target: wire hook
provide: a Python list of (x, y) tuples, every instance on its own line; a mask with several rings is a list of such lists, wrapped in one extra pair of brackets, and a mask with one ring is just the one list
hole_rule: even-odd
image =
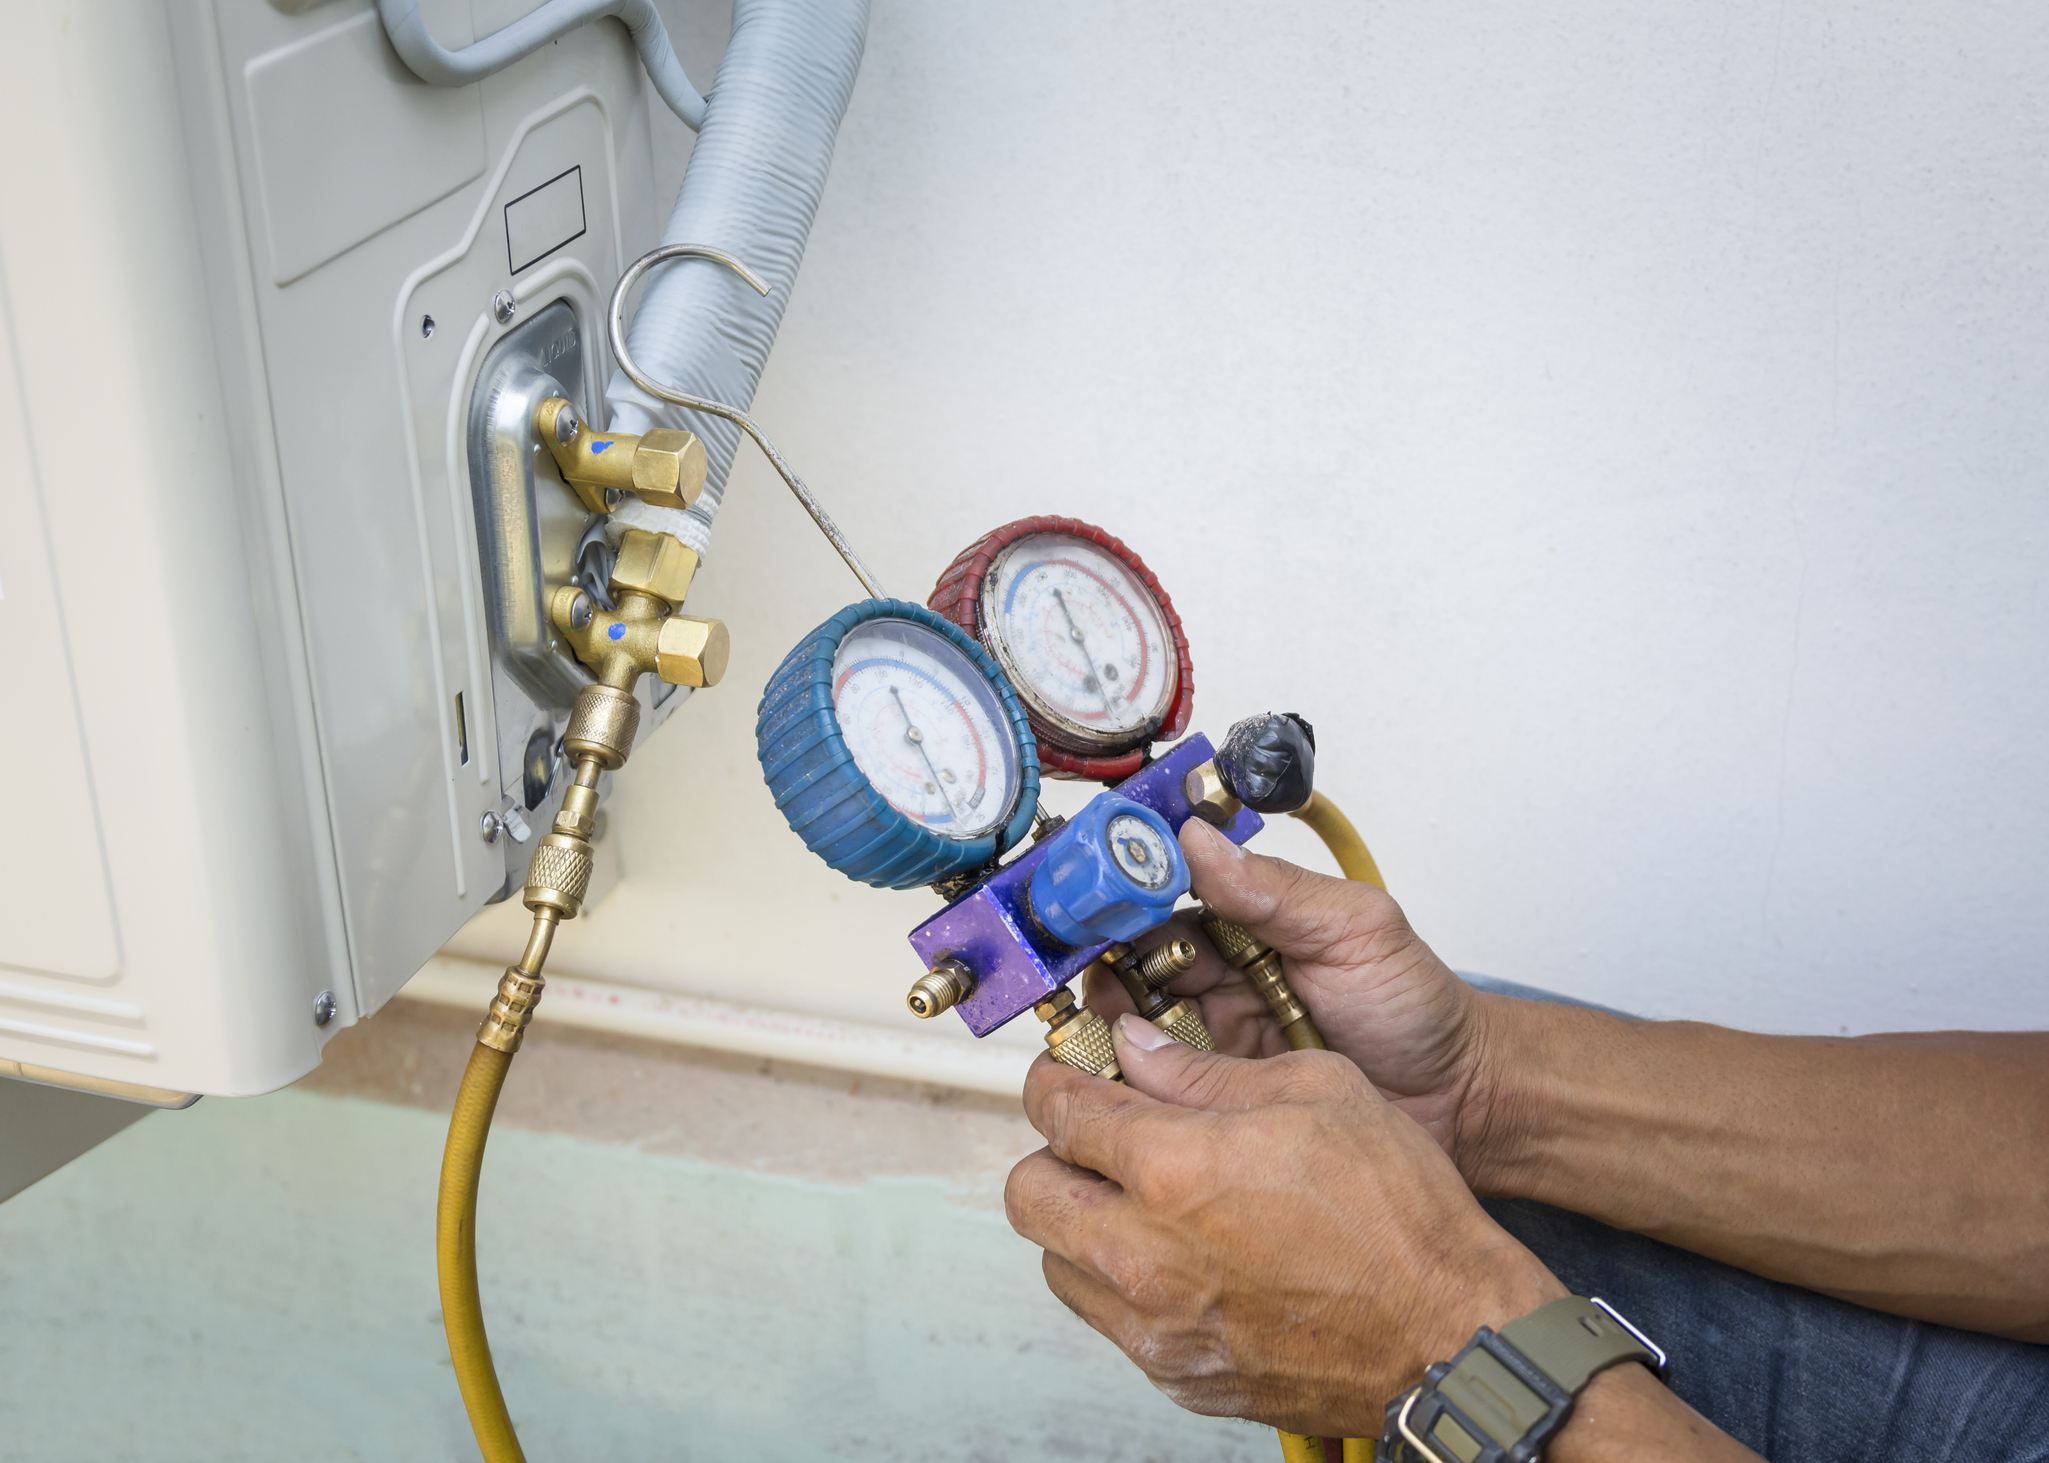
[(653, 266), (686, 257), (705, 258), (728, 267), (765, 297), (771, 287), (737, 258), (709, 247), (690, 244), (666, 244), (641, 256), (623, 273), (611, 297), (608, 320), (610, 345), (621, 371), (640, 389), (662, 401), (734, 422), (754, 441), (872, 598), (887, 597), (839, 528), (761, 429), (744, 411), (730, 405), (676, 390), (651, 379), (632, 360), (625, 341), (624, 306), (630, 290)]

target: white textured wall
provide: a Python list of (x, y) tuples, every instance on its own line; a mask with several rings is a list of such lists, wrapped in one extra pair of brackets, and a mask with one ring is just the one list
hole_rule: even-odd
[[(958, 546), (1009, 517), (1050, 510), (1095, 519), (1138, 545), (1171, 588), (1193, 634), (1203, 729), (1270, 706), (1300, 709), (1322, 733), (1324, 785), (1357, 819), (1419, 928), (1455, 964), (1649, 1011), (1790, 1031), (2049, 1023), (2045, 952), (2048, 470), (2049, 34), (2034, 3), (1354, 4), (969, 6), (877, 0), (868, 57), (808, 261), (757, 408), (895, 591), (921, 598)], [(582, 970), (892, 1021), (916, 967), (901, 937), (933, 901), (860, 889), (817, 867), (773, 811), (752, 756), (753, 702), (782, 651), (857, 591), (760, 461), (743, 459), (696, 603), (735, 627), (733, 674), (635, 759), (615, 811), (628, 882), (562, 950)], [(1268, 846), (1319, 856), (1292, 827)]]

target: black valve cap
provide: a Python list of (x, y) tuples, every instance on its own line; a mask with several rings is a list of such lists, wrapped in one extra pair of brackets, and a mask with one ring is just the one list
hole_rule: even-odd
[(1290, 812), (1305, 805), (1313, 792), (1315, 738), (1310, 723), (1292, 712), (1249, 718), (1232, 726), (1214, 763), (1227, 788), (1246, 805), (1263, 814)]

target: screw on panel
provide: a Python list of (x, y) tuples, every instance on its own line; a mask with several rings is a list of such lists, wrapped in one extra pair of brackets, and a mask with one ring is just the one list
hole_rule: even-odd
[(338, 1009), (335, 997), (332, 991), (323, 991), (313, 1001), (313, 1015), (316, 1026), (324, 1027), (332, 1021)]
[(481, 838), (488, 844), (495, 844), (502, 825), (498, 813), (486, 811), (479, 820)]
[(517, 303), (510, 291), (500, 291), (492, 298), (492, 311), (499, 324), (509, 324), (517, 315)]

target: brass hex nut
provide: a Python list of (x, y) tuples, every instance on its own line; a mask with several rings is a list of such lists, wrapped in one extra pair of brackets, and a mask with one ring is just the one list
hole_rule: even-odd
[(703, 492), (708, 472), (708, 458), (702, 441), (691, 432), (669, 429), (656, 429), (642, 435), (632, 457), (632, 492), (642, 501), (654, 506), (687, 510)]
[(1214, 826), (1221, 828), (1229, 824), (1243, 806), (1242, 802), (1228, 790), (1212, 759), (1190, 770), (1184, 778), (1183, 793), (1195, 815)]
[(675, 605), (683, 601), (700, 561), (696, 552), (671, 535), (630, 528), (622, 535), (609, 583), (614, 592), (635, 592), (656, 597)]
[(673, 615), (662, 622), (657, 643), (657, 673), (664, 682), (698, 688), (716, 685), (725, 673), (730, 653), (730, 637), (726, 626), (719, 620)]

